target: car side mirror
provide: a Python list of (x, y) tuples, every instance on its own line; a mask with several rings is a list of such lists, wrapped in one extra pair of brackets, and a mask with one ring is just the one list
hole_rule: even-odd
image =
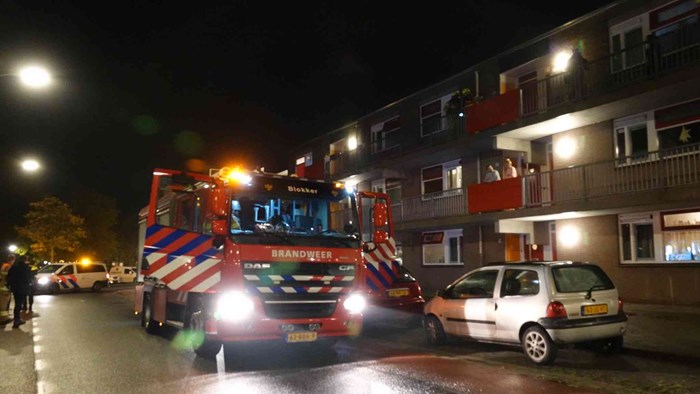
[(446, 293), (445, 289), (440, 289), (438, 290), (437, 291), (436, 296), (442, 298), (446, 298)]

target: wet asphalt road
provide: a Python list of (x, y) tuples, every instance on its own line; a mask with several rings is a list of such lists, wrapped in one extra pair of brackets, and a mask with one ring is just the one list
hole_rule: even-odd
[[(658, 385), (658, 381), (665, 381), (696, 373), (697, 369), (683, 371), (682, 367), (628, 357), (601, 359), (589, 352), (574, 350), (562, 352), (554, 368), (531, 367), (517, 348), (469, 343), (459, 343), (435, 349), (424, 346), (420, 329), (409, 330), (393, 327), (369, 331), (355, 340), (342, 340), (331, 348), (302, 345), (286, 345), (282, 343), (226, 348), (237, 356), (226, 366), (222, 351), (215, 361), (201, 360), (183, 344), (177, 331), (168, 331), (162, 337), (145, 334), (133, 312), (130, 290), (96, 293), (82, 293), (38, 296), (35, 303), (36, 315), (20, 330), (6, 330), (0, 333), (0, 355), (20, 368), (21, 373), (0, 384), (0, 391), (23, 393), (146, 393), (159, 392), (216, 393), (220, 392), (245, 393), (515, 393), (616, 392), (634, 392), (636, 387), (625, 385), (625, 379), (643, 383), (648, 380), (647, 389), (663, 388), (665, 392), (686, 392)], [(8, 334), (15, 339), (14, 346), (7, 345)], [(600, 370), (601, 362), (608, 364)]]

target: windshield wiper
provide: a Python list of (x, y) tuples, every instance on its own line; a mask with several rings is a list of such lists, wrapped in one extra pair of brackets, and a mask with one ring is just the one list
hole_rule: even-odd
[(586, 299), (590, 299), (592, 296), (592, 291), (595, 290), (601, 289), (605, 289), (608, 287), (604, 285), (597, 284), (592, 286), (588, 289), (585, 297)]

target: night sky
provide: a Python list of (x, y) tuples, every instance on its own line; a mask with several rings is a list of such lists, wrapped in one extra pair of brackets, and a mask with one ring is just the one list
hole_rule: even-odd
[[(0, 1), (0, 74), (13, 73), (21, 64), (42, 63), (54, 73), (54, 85), (47, 91), (28, 91), (12, 77), (0, 77), (0, 145), (4, 150), (0, 180), (0, 248), (13, 241), (14, 226), (21, 223), (30, 203), (51, 194), (63, 199), (83, 186), (115, 198), (125, 219), (135, 222), (138, 210), (146, 204), (151, 171), (156, 167), (184, 168), (189, 159), (201, 160), (205, 168), (214, 168), (235, 162), (272, 171), (284, 170), (289, 148), (459, 72), (477, 62), (604, 5), (611, 1), (562, 2), (558, 1), (448, 1), (419, 3), (407, 9), (409, 2), (355, 1), (349, 2), (264, 2), (260, 1), (194, 2), (149, 2)], [(30, 154), (44, 164), (43, 172), (29, 176), (20, 171), (19, 161)]]

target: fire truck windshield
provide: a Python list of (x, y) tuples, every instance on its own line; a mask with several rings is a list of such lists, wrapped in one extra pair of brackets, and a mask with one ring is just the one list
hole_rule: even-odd
[(231, 207), (230, 233), (243, 242), (247, 235), (277, 235), (284, 243), (306, 245), (317, 243), (310, 240), (323, 240), (322, 244), (329, 246), (344, 247), (355, 247), (359, 243), (356, 222), (356, 215), (352, 214), (350, 198), (346, 194), (335, 196), (315, 196), (279, 194), (249, 190), (233, 191)]

